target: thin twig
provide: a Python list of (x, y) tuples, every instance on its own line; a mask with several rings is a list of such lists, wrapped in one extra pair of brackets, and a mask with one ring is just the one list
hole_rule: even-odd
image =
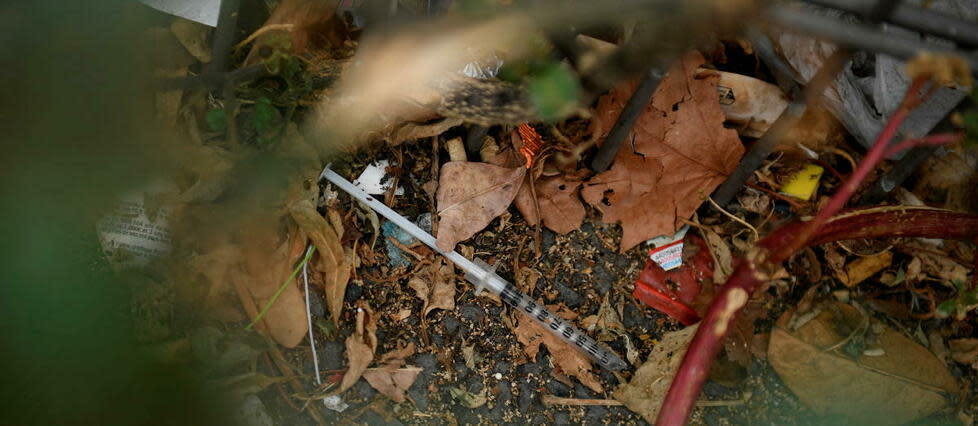
[[(315, 378), (317, 385), (322, 385), (320, 374), (319, 365), (314, 336), (312, 319), (308, 275), (308, 262), (303, 262), (302, 267), (302, 273), (303, 277), (306, 308), (308, 330), (308, 334), (312, 355), (315, 373)], [(315, 245), (310, 245), (307, 249), (307, 258), (314, 249)]]
[(784, 201), (796, 209), (800, 210), (803, 206), (797, 201), (787, 196), (778, 193), (769, 189), (753, 183), (748, 181), (745, 185), (756, 190), (761, 191), (779, 200)]
[(540, 212), (539, 203), (535, 189), (535, 173), (531, 168), (530, 173), (529, 180), (531, 195), (533, 202), (534, 211), (537, 221), (534, 234), (534, 251), (536, 259), (541, 257), (541, 238), (542, 218)]
[(294, 28), (294, 24), (269, 24), (260, 28), (254, 32), (245, 39), (233, 47), (234, 50), (237, 50), (248, 44), (253, 41), (258, 37), (269, 31), (278, 30), (283, 30), (291, 32)]
[(944, 145), (956, 143), (962, 139), (964, 135), (957, 133), (945, 133), (926, 136), (921, 138), (915, 138), (907, 139), (890, 147), (883, 156), (888, 157), (910, 148), (922, 146), (937, 145)]
[(711, 198), (707, 196), (707, 199), (712, 205), (715, 208), (725, 215), (729, 217), (733, 220), (743, 225), (748, 228), (753, 232), (755, 241), (759, 238), (759, 234), (757, 230), (751, 225), (742, 219), (736, 216), (724, 209), (719, 205)]

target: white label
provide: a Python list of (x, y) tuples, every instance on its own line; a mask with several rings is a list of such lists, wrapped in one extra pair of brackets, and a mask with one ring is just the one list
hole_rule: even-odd
[(648, 243), (656, 247), (649, 251), (650, 258), (658, 264), (662, 268), (667, 271), (674, 269), (682, 265), (683, 240), (689, 229), (689, 225), (684, 225), (673, 236), (662, 236), (649, 240)]

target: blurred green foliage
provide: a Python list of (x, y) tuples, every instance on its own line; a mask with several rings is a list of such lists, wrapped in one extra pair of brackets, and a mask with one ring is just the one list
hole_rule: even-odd
[(963, 281), (955, 281), (952, 283), (956, 290), (954, 297), (941, 303), (937, 308), (937, 313), (942, 317), (952, 317), (959, 320), (963, 320), (969, 312), (978, 308), (978, 289), (972, 288)]
[(4, 95), (0, 99), (4, 154), (0, 159), (0, 228), (4, 282), (0, 289), (0, 355), (0, 423), (7, 425), (225, 424), (218, 401), (204, 391), (185, 367), (161, 362), (142, 351), (133, 336), (128, 315), (130, 310), (128, 284), (106, 267), (94, 231), (95, 218), (112, 206), (118, 195), (147, 183), (176, 161), (164, 149), (173, 142), (170, 133), (154, 124), (153, 89), (145, 77), (153, 75), (149, 62), (154, 52), (136, 45), (154, 18), (148, 8), (130, 0), (63, 2), (41, 0), (3, 5), (0, 15), (4, 29), (0, 38), (0, 51), (4, 72), (0, 73)]
[(576, 75), (569, 68), (558, 63), (554, 63), (530, 78), (528, 86), (531, 99), (536, 107), (540, 118), (546, 121), (554, 121), (565, 117), (572, 112), (577, 105), (581, 94), (581, 87)]

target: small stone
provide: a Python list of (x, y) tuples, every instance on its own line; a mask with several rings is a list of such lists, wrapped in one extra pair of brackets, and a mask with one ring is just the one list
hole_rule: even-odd
[(471, 322), (476, 323), (481, 322), (486, 316), (486, 312), (482, 307), (475, 305), (467, 304), (469, 305), (464, 305), (459, 308), (459, 311), (462, 317), (463, 318)]
[(569, 307), (575, 307), (580, 305), (582, 301), (581, 296), (574, 290), (563, 284), (559, 282), (555, 282), (554, 286), (557, 290), (559, 294), (561, 301), (565, 303)]
[(346, 303), (353, 303), (360, 299), (362, 295), (362, 287), (354, 282), (350, 282), (347, 287), (344, 299)]
[(461, 323), (458, 319), (450, 316), (446, 316), (443, 322), (444, 329), (447, 334), (455, 334), (458, 330)]
[(494, 377), (497, 380), (501, 380), (503, 376), (502, 375), (501, 373), (496, 373), (495, 372)]

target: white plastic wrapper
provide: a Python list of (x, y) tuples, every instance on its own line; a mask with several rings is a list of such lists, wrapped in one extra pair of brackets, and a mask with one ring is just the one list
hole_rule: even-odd
[(495, 52), (484, 54), (470, 47), (467, 53), (474, 58), (478, 58), (464, 65), (460, 72), (468, 77), (480, 79), (491, 79), (496, 77), (504, 62)]
[(647, 241), (648, 244), (655, 246), (649, 252), (650, 259), (656, 262), (663, 270), (668, 271), (677, 268), (682, 265), (682, 255), (684, 244), (684, 238), (689, 229), (689, 225), (683, 225), (674, 235), (668, 236), (660, 236)]

